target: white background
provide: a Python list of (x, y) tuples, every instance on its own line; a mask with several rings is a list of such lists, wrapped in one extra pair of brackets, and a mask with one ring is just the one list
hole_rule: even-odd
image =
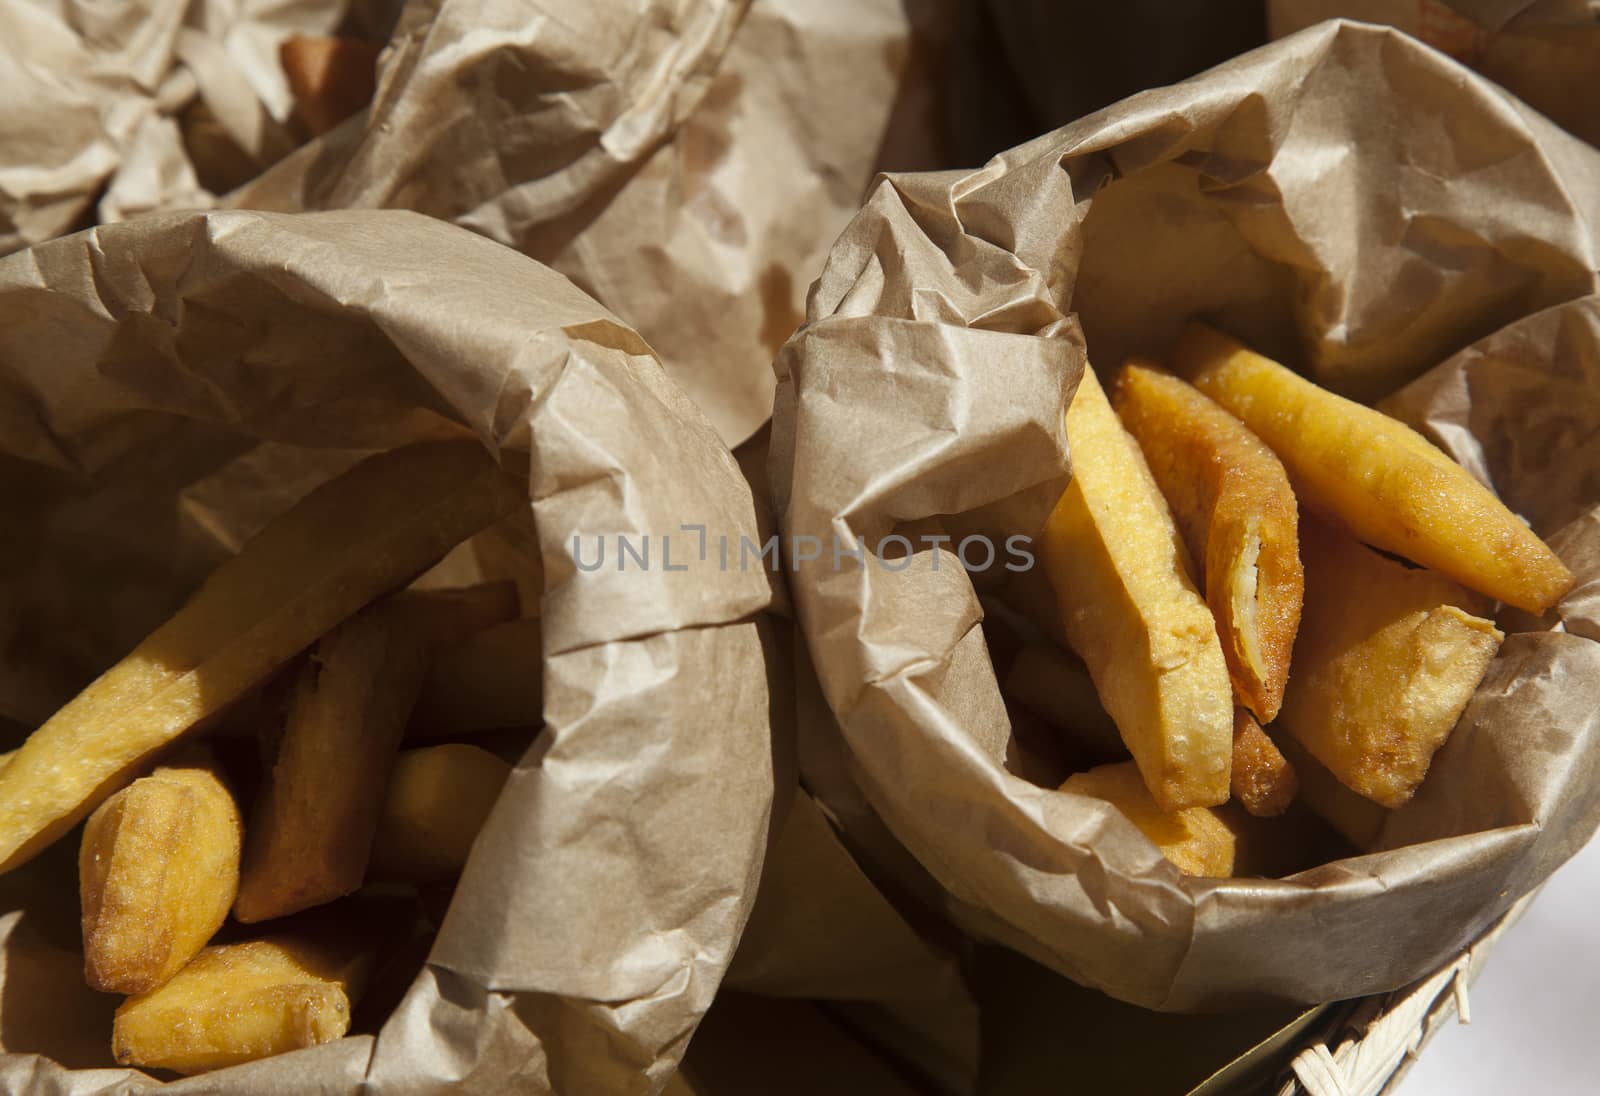
[(1399, 1096), (1457, 1096), (1463, 1094), (1539, 1093), (1543, 1096), (1592, 1096), (1600, 1091), (1600, 922), (1600, 841), (1596, 841), (1555, 873), (1520, 921), (1500, 939), (1470, 992), (1471, 1024), (1447, 1023), (1426, 1046), (1399, 1089)]

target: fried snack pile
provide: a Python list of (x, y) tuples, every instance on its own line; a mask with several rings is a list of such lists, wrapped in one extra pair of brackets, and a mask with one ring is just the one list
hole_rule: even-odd
[(498, 520), (523, 502), (522, 496), (477, 447), (455, 442), (408, 447), (371, 458), (299, 502), (218, 569), (176, 614), (35, 731), (0, 772), (0, 871), (16, 867), (73, 827), (106, 798), (146, 770), (159, 753), (266, 680), (271, 674), (365, 605), (411, 580), (467, 537)]
[[(278, 516), (215, 572), (172, 618), (47, 721), (0, 768), (0, 871), (20, 865), (87, 816), (78, 857), (86, 979), (94, 989), (130, 995), (116, 1012), (111, 1049), (119, 1063), (191, 1074), (341, 1038), (370, 971), (387, 959), (382, 941), (414, 941), (421, 907), (413, 884), (453, 886), (511, 768), (505, 760), (476, 746), (445, 741), (462, 733), (519, 726), (527, 742), (540, 721), (538, 621), (525, 621), (517, 584), (505, 580), (457, 590), (403, 589), (465, 539), (521, 518), (527, 493), (472, 442), (413, 445), (367, 459)], [(380, 879), (410, 895), (375, 919), (365, 891)], [(423, 734), (443, 744), (401, 753), (407, 734)], [(413, 731), (414, 709), (429, 696), (424, 725)], [(455, 653), (492, 651), (467, 667)]]
[(234, 915), (243, 924), (281, 917), (351, 894), (362, 885), (399, 745), (420, 692), (431, 651), (462, 640), (515, 614), (518, 605), (510, 583), (459, 591), (404, 592), (368, 607), (322, 639), (296, 677), (276, 758), (252, 810)]
[[(1153, 361), (1131, 360), (1116, 374), (1110, 402), (1088, 370), (1065, 416), (1074, 476), (1046, 525), (1043, 553), (1068, 643), (1080, 659), (1132, 759), (1072, 775), (1061, 790), (1110, 801), (1184, 873), (1222, 877), (1248, 868), (1234, 848), (1283, 845), (1267, 830), (1297, 799), (1361, 850), (1377, 845), (1387, 812), (1410, 800), (1480, 684), (1504, 636), (1487, 616), (1494, 602), (1543, 613), (1571, 588), (1574, 578), (1552, 551), (1483, 485), (1415, 431), (1377, 411), (1330, 393), (1212, 329), (1192, 324), (1174, 351), (1171, 372)], [(1056, 675), (1072, 703), (1049, 704), (1045, 656), (1025, 650), (1007, 687), (1013, 699), (1072, 728), (1085, 705), (1079, 673)]]

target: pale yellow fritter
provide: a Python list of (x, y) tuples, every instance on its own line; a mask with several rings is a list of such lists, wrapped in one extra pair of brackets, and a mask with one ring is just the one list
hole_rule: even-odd
[(1397, 808), (1410, 799), (1488, 669), (1504, 635), (1492, 623), (1465, 610), (1475, 600), (1469, 592), (1438, 573), (1408, 567), (1384, 557), (1331, 526), (1306, 521), (1301, 550), (1306, 572), (1306, 599), (1292, 675), (1278, 723), (1349, 788), (1386, 807)]
[(1233, 727), (1232, 689), (1212, 613), (1190, 579), (1185, 550), (1167, 506), (1133, 438), (1125, 431), (1091, 371), (1086, 371), (1065, 419), (1073, 477), (1047, 522), (1042, 556), (1056, 595), (1068, 641), (1087, 666), (1107, 712), (1112, 716), (1155, 800), (1165, 810), (1220, 804), (1228, 799)]
[(1341, 521), (1364, 542), (1439, 571), (1474, 590), (1532, 613), (1544, 612), (1571, 588), (1575, 577), (1532, 530), (1471, 475), (1415, 431), (1385, 414), (1331, 393), (1211, 328), (1192, 324), (1173, 353), (1176, 370), (1241, 420), (1282, 458), (1303, 501)]
[(1227, 877), (1233, 875), (1236, 844), (1235, 833), (1213, 808), (1191, 807), (1172, 812), (1163, 811), (1153, 799), (1133, 761), (1097, 767), (1071, 776), (1060, 790), (1108, 801), (1120, 811), (1183, 873), (1196, 876)]

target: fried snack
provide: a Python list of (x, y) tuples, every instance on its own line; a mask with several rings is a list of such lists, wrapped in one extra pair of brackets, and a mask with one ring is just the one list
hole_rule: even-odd
[(1347, 788), (1328, 770), (1295, 741), (1286, 736), (1281, 743), (1282, 750), (1294, 765), (1300, 780), (1300, 801), (1360, 851), (1369, 851), (1376, 846), (1384, 824), (1390, 813), (1388, 809)]
[(1228, 669), (1240, 702), (1265, 723), (1275, 718), (1282, 701), (1303, 595), (1303, 577), (1298, 552), (1298, 509), (1286, 472), (1276, 456), (1245, 425), (1190, 384), (1156, 367), (1132, 360), (1118, 374), (1113, 399), (1116, 410), (1141, 449), (1175, 519), (1195, 567), (1194, 577), (1215, 617)]
[(1005, 678), (1004, 695), (1072, 737), (1101, 761), (1125, 758), (1128, 752), (1115, 724), (1102, 705), (1086, 666), (1075, 656), (1054, 646), (1030, 645), (1019, 650)]
[(404, 583), (473, 533), (527, 500), (476, 443), (445, 442), (413, 446), (372, 457), (315, 491), (269, 525), (212, 574), (179, 612), (36, 731), (0, 773), (0, 871), (16, 867), (62, 834), (139, 773), (159, 751), (229, 704), (375, 597)]
[(507, 762), (485, 750), (469, 744), (446, 744), (400, 752), (394, 765), (372, 848), (371, 875), (376, 879), (411, 882), (434, 882), (459, 876), (476, 837), (487, 818), (512, 768)]
[(368, 608), (320, 641), (295, 682), (277, 758), (255, 803), (247, 831), (235, 917), (246, 924), (282, 916), (352, 893), (362, 884), (399, 740), (417, 696), (431, 645), (472, 633), (485, 623), (485, 613), (498, 618), (507, 602), (476, 587), (473, 591), (409, 591)]
[(408, 731), (409, 737), (422, 738), (500, 728), (536, 726), (542, 723), (542, 637), (538, 618), (513, 621), (479, 632), (456, 645), (438, 650), (428, 671)]
[(1043, 559), (1055, 590), (1068, 642), (1086, 664), (1106, 711), (1112, 716), (1154, 798), (1163, 810), (1220, 804), (1228, 799), (1233, 717), (1232, 689), (1212, 614), (1190, 580), (1185, 551), (1166, 504), (1133, 438), (1125, 431), (1091, 371), (1086, 369), (1065, 421), (1074, 474), (1044, 529)]
[(1325, 390), (1213, 329), (1197, 324), (1189, 327), (1173, 355), (1177, 370), (1240, 419), (1283, 459), (1304, 502), (1341, 520), (1362, 541), (1441, 572), (1472, 589), (1521, 609), (1541, 614), (1571, 588), (1575, 578), (1547, 546), (1489, 490), (1419, 434), (1393, 418)]
[(1100, 767), (1072, 775), (1059, 790), (1104, 800), (1115, 806), (1183, 873), (1196, 876), (1227, 877), (1233, 875), (1236, 839), (1233, 831), (1216, 810), (1208, 807), (1192, 807), (1173, 812), (1163, 812), (1151, 796), (1134, 762), (1124, 762)]
[(389, 770), (425, 666), (425, 646), (404, 635), (392, 603), (380, 603), (360, 613), (321, 641), (294, 684), (288, 716), (275, 761), (251, 814), (235, 916), (245, 924), (282, 916), (352, 893), (361, 884)]
[(1285, 757), (1271, 737), (1264, 732), (1255, 717), (1245, 707), (1235, 709), (1231, 787), (1233, 797), (1249, 814), (1259, 817), (1272, 817), (1283, 813), (1294, 799), (1299, 787), (1295, 768)]
[(358, 996), (374, 956), (370, 950), (353, 951), (297, 937), (282, 937), (206, 948), (161, 988), (129, 998), (116, 1011), (112, 1043), (114, 1057), (122, 1065), (172, 1070), (189, 1076), (341, 1038), (349, 1028), (352, 1000)]
[(1307, 521), (1302, 547), (1306, 576), (1306, 600), (1294, 665), (1279, 724), (1347, 787), (1388, 808), (1407, 803), (1486, 672), (1504, 635), (1491, 623), (1464, 610), (1474, 597), (1443, 576), (1389, 560), (1331, 527)]
[(356, 38), (294, 35), (283, 41), (279, 48), (280, 62), (301, 114), (314, 137), (324, 134), (369, 103), (375, 91), (375, 67), (381, 46)]
[(129, 994), (145, 992), (163, 984), (200, 951), (226, 919), (238, 886), (242, 827), (238, 807), (212, 759), (201, 757), (191, 764), (162, 768), (126, 787), (100, 806), (86, 823), (79, 860), (86, 981), (96, 990)]

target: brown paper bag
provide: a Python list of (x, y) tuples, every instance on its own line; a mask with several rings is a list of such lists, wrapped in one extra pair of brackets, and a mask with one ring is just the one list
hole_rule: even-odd
[[(794, 779), (785, 759), (792, 721), (788, 665), (768, 616), (776, 578), (762, 566), (720, 569), (715, 553), (699, 559), (682, 524), (703, 524), (712, 536), (757, 538), (756, 502), (728, 451), (635, 333), (557, 274), (496, 244), (440, 222), (403, 212), (278, 215), (219, 213), (156, 216), (60, 239), (0, 260), (0, 483), (8, 518), (0, 594), (0, 712), (30, 725), (149, 630), (248, 532), (362, 453), (435, 436), (476, 436), (507, 468), (526, 473), (543, 574), (545, 728), (515, 770), (478, 842), (427, 964), (389, 1020), (373, 1033), (172, 1085), (189, 1092), (654, 1092), (666, 1083), (720, 980), (750, 909), (769, 839), (775, 788)], [(71, 837), (62, 878), (48, 877), (50, 856), (28, 866), (0, 910), (0, 1088), (78, 1094), (129, 1090), (140, 1077), (111, 1065), (105, 998), (78, 992)], [(602, 536), (670, 538), (674, 568), (578, 570), (572, 540)]]
[(1395, 404), (1438, 433), (1559, 548), (1581, 584), (1550, 620), (1501, 622), (1511, 634), (1416, 801), (1393, 816), (1378, 850), (1274, 880), (1184, 878), (1115, 809), (1059, 794), (1016, 776), (1012, 735), (981, 628), (983, 612), (953, 542), (930, 539), (967, 526), (1035, 537), (1069, 474), (1061, 417), (1087, 356), (1108, 369), (1132, 351), (1163, 353), (1187, 319), (1203, 315), (1342, 392), (1376, 399), (1508, 323), (1600, 290), (1590, 208), (1600, 197), (1600, 155), (1456, 64), (1392, 30), (1326, 23), (1170, 88), (1147, 92), (1003, 155), (978, 171), (889, 178), (841, 238), (811, 299), (808, 323), (780, 355), (771, 470), (793, 568), (792, 592), (827, 701), (840, 720), (828, 786), (810, 784), (850, 833), (865, 810), (940, 887), (945, 909), (960, 925), (1125, 1001), (1168, 1011), (1319, 1002), (1393, 988), (1435, 970), (1571, 854), (1600, 821), (1600, 646), (1593, 637), (1600, 480), (1592, 444), (1600, 422), (1592, 381), (1593, 325), (1581, 304), (1502, 334), (1512, 358), (1480, 348), (1466, 382), (1445, 368)]
[[(970, 1093), (976, 1080), (979, 1035), (977, 1009), (960, 964), (965, 942), (923, 902), (880, 874), (868, 877), (857, 857), (841, 840), (836, 822), (805, 787), (792, 789), (792, 799), (765, 863), (755, 905), (723, 986), (727, 991), (812, 1002), (873, 1046), (895, 1058), (923, 1083), (949, 1093)], [(790, 640), (795, 675), (797, 752), (809, 779), (822, 776), (809, 762), (815, 742), (836, 738), (832, 716), (820, 695), (806, 645), (796, 629)], [(765, 426), (733, 452), (754, 493), (770, 505), (768, 477), (770, 426)]]
[(275, 210), (403, 207), (461, 224), (550, 264), (638, 329), (731, 446), (749, 437), (771, 413), (773, 355), (803, 317), (805, 294), (832, 242), (858, 206), (878, 164), (908, 169), (930, 168), (936, 122), (929, 40), (937, 37), (944, 0), (598, 0), (411, 0), (379, 68), (379, 91), (369, 113), (302, 150), (227, 200), (233, 206)]
[(837, 1018), (907, 1064), (908, 1068), (943, 1092), (970, 1092), (975, 1082), (978, 1060), (978, 1013), (961, 970), (957, 941), (935, 937), (932, 926), (916, 926), (862, 871), (812, 796), (800, 790), (765, 865), (755, 905), (725, 982), (726, 989), (767, 996), (825, 1003)]
[(217, 190), (233, 188), (286, 154), (305, 137), (293, 118), (294, 102), (279, 61), (279, 45), (292, 34), (363, 33), (383, 40), (400, 0), (113, 0), (106, 4), (79, 0), (20, 0), (0, 8), (0, 164), (0, 255), (95, 222), (115, 222), (153, 210), (209, 207)]
[(1588, 143), (1600, 145), (1600, 118), (1593, 89), (1593, 75), (1600, 62), (1600, 14), (1592, 0), (1267, 0), (1268, 32), (1280, 38), (1330, 18), (1355, 19), (1397, 27), (1477, 70)]

